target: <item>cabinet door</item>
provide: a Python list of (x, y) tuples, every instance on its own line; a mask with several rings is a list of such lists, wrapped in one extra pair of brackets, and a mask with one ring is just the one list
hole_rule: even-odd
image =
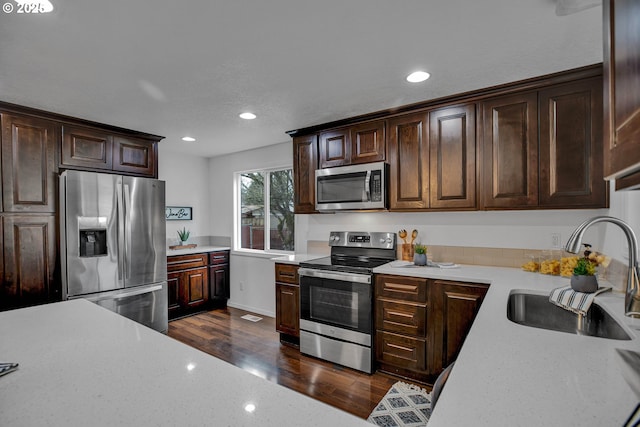
[(63, 128), (61, 165), (65, 166), (105, 170), (112, 170), (112, 154), (113, 138), (109, 133), (93, 128), (67, 125), (64, 125)]
[(607, 206), (607, 185), (603, 178), (603, 166), (599, 156), (602, 151), (602, 79), (597, 78), (550, 88), (539, 92), (540, 130), (540, 206), (548, 207), (598, 208)]
[(445, 108), (429, 112), (430, 126), (429, 140), (430, 152), (430, 208), (446, 208), (450, 209), (465, 208), (473, 209), (476, 205), (476, 196), (475, 179), (476, 171), (475, 104), (465, 106)]
[(145, 140), (139, 138), (116, 136), (113, 140), (113, 170), (133, 174), (140, 176), (157, 177), (157, 142)]
[(55, 215), (5, 215), (3, 219), (4, 254), (4, 276), (0, 293), (0, 303), (3, 308), (14, 308), (59, 300), (61, 290), (59, 281), (55, 277), (55, 269), (57, 253), (57, 243), (56, 220)]
[(537, 92), (512, 95), (492, 99), (482, 103), (483, 117), (483, 173), (484, 179), (482, 193), (483, 198), (482, 203), (485, 208), (522, 208), (538, 206), (538, 141)]
[(640, 187), (640, 135), (640, 33), (637, 26), (640, 21), (640, 3), (636, 0), (605, 0), (603, 4), (604, 18), (604, 57), (605, 139), (604, 155), (605, 163), (605, 176), (618, 179), (634, 172), (635, 177), (624, 181), (622, 187), (616, 182), (616, 188)]
[(296, 214), (316, 212), (315, 207), (315, 171), (318, 167), (318, 143), (316, 135), (305, 136), (293, 138), (293, 153), (294, 157), (293, 161), (294, 183), (294, 211)]
[(52, 213), (56, 211), (57, 201), (57, 163), (56, 156), (59, 134), (59, 129), (55, 122), (27, 116), (13, 115), (4, 113), (2, 117), (2, 189), (3, 208), (5, 212), (31, 212)]
[(226, 301), (230, 296), (230, 291), (228, 282), (229, 274), (229, 264), (219, 264), (214, 266), (209, 266), (209, 278), (210, 284), (209, 295), (209, 299), (222, 300)]
[(388, 124), (389, 137), (388, 142), (388, 159), (390, 166), (390, 173), (389, 196), (390, 210), (400, 210), (423, 209), (429, 207), (429, 158), (428, 135), (428, 113), (420, 113), (389, 119)]
[(183, 273), (180, 294), (181, 305), (185, 307), (192, 308), (206, 304), (208, 301), (208, 290), (209, 286), (208, 279), (208, 273), (207, 268), (197, 268), (199, 269), (188, 270)]
[(430, 325), (433, 335), (432, 362), (431, 371), (435, 376), (455, 360), (469, 331), (487, 291), (489, 285), (460, 283), (441, 281), (433, 281), (431, 289), (432, 310), (430, 314)]
[(294, 336), (299, 338), (299, 286), (281, 283), (276, 283), (276, 330), (279, 332)]
[(320, 168), (332, 167), (346, 165), (350, 164), (351, 160), (351, 156), (350, 133), (348, 128), (320, 133), (319, 154), (319, 158)]
[(385, 125), (384, 121), (377, 121), (356, 125), (350, 128), (351, 156), (351, 164), (368, 163), (381, 161), (385, 161)]
[(168, 302), (169, 318), (173, 318), (180, 314), (180, 293), (182, 273), (180, 272), (169, 272), (167, 276)]

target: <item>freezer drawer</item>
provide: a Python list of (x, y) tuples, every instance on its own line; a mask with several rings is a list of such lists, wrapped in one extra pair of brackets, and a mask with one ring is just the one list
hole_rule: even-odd
[(84, 297), (86, 299), (123, 316), (156, 330), (165, 334), (168, 329), (168, 310), (167, 287), (166, 281), (152, 285), (136, 287), (121, 291), (103, 293)]

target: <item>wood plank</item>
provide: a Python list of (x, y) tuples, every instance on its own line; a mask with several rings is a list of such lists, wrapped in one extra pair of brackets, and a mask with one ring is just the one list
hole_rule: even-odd
[(253, 374), (365, 419), (388, 390), (399, 378), (383, 373), (375, 373), (370, 375), (301, 354), (297, 349), (281, 344), (275, 328), (275, 319), (259, 315), (263, 320), (254, 323), (240, 318), (249, 312), (229, 307), (214, 310), (175, 320), (170, 322), (168, 336), (241, 368)]

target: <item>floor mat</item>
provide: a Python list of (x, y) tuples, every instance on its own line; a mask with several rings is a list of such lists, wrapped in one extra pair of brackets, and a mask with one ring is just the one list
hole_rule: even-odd
[(426, 426), (431, 414), (431, 395), (421, 388), (413, 385), (402, 382), (397, 382), (390, 389), (374, 409), (367, 420), (371, 423), (383, 427), (400, 427), (409, 426), (413, 427)]

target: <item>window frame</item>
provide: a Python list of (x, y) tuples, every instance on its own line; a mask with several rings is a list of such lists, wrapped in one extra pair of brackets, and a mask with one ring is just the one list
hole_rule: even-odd
[(264, 181), (264, 230), (270, 230), (271, 222), (271, 181), (269, 173), (290, 170), (293, 178), (293, 165), (286, 165), (266, 168), (260, 168), (238, 171), (234, 172), (234, 177), (233, 181), (234, 187), (234, 216), (233, 251), (247, 255), (291, 255), (295, 253), (295, 227), (294, 230), (294, 250), (290, 251), (274, 249), (270, 248), (271, 240), (265, 231), (265, 249), (254, 249), (241, 247), (242, 237), (242, 220), (241, 216), (242, 208), (242, 199), (241, 195), (242, 183), (242, 176), (246, 174), (257, 173), (261, 173), (266, 174)]

